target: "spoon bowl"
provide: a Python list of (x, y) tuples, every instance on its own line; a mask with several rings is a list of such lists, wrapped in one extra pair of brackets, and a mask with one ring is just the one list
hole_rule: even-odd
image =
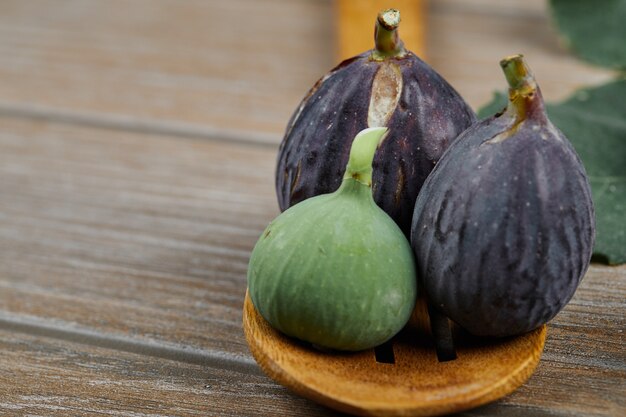
[(431, 416), (461, 411), (491, 402), (512, 392), (529, 378), (538, 364), (545, 341), (546, 325), (518, 337), (499, 339), (486, 339), (476, 338), (462, 332), (457, 333), (457, 360), (438, 362), (432, 338), (410, 325), (383, 347), (383, 352), (372, 349), (359, 352), (326, 352), (277, 332), (256, 310), (248, 294), (246, 294), (243, 315), (243, 328), (252, 355), (266, 374), (276, 381), (302, 396), (337, 410), (357, 415), (380, 416)]

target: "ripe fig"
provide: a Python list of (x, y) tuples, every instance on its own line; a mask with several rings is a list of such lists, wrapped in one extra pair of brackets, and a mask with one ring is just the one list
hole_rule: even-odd
[(248, 270), (249, 294), (256, 309), (272, 326), (286, 334), (325, 348), (354, 351), (375, 347), (390, 339), (406, 324), (414, 307), (416, 296), (415, 264), (409, 241), (390, 217), (375, 204), (371, 191), (372, 159), (386, 128), (371, 128), (360, 132), (354, 140), (341, 186), (336, 192), (310, 198), (286, 210), (270, 223), (253, 249)]
[(425, 183), (415, 205), (411, 239), (417, 260), (419, 277), (433, 306), (473, 334), (498, 337), (520, 334), (535, 329), (553, 318), (572, 297), (589, 264), (594, 240), (594, 212), (588, 179), (581, 161), (568, 140), (548, 119), (540, 91), (521, 54), (503, 59), (501, 65), (509, 85), (509, 102), (506, 111), (478, 122), (461, 134), (443, 156)]
[(335, 191), (339, 187), (353, 137), (361, 130), (368, 127), (387, 126), (391, 131), (374, 158), (373, 192), (376, 203), (392, 217), (408, 237), (414, 203), (423, 182), (452, 140), (475, 121), (475, 114), (456, 91), (437, 73), (413, 53), (405, 49), (397, 33), (400, 17), (398, 10), (390, 9), (378, 14), (375, 30), (375, 48), (343, 62), (318, 81), (308, 93), (291, 118), (279, 150), (276, 174), (276, 189), (281, 211), (312, 196)]

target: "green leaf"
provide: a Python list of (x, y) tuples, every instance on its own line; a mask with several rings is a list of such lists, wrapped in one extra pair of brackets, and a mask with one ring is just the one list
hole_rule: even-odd
[(596, 244), (594, 250), (594, 260), (615, 264), (626, 263), (626, 80), (618, 80), (599, 87), (580, 90), (567, 100), (559, 104), (547, 106), (548, 115), (555, 125), (569, 138), (582, 160), (589, 176), (596, 213)]
[[(570, 140), (583, 162), (590, 180), (596, 213), (596, 241), (593, 260), (613, 264), (626, 263), (626, 78), (597, 87), (578, 90), (573, 96), (561, 103), (547, 105), (547, 111), (551, 120)], [(481, 118), (494, 114), (506, 107), (507, 94), (496, 92), (491, 101), (477, 112)]]
[(577, 54), (584, 59), (598, 65), (611, 68), (626, 69), (626, 0), (550, 0), (552, 15), (567, 45)]

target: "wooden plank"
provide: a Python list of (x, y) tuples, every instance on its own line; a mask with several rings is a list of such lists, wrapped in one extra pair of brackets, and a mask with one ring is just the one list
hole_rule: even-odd
[(512, 1), (482, 0), (478, 2), (466, 2), (459, 0), (432, 1), (427, 18), (428, 33), (426, 41), (427, 61), (455, 87), (472, 107), (476, 109), (490, 101), (493, 92), (506, 90), (506, 84), (498, 62), (506, 56), (518, 53), (523, 53), (535, 74), (546, 101), (563, 100), (576, 89), (605, 82), (614, 77), (615, 73), (583, 62), (570, 53), (559, 41), (559, 36), (550, 19), (546, 1)]
[(310, 86), (333, 65), (333, 22), (330, 1), (286, 0), (189, 1), (153, 0), (126, 1), (122, 0), (100, 1), (66, 0), (51, 2), (36, 0), (7, 0), (0, 3), (0, 104), (25, 110), (71, 111), (90, 116), (101, 114), (151, 121), (176, 121), (189, 128), (209, 127), (239, 131), (282, 133), (291, 114)]
[(425, 22), (425, 3), (421, 0), (396, 0), (392, 4), (385, 0), (368, 0), (364, 1), (336, 0), (337, 20), (337, 49), (336, 56), (338, 61), (350, 58), (374, 47), (374, 24), (377, 14), (382, 10), (392, 7), (400, 10), (402, 22), (399, 31), (399, 35), (408, 49), (419, 55), (425, 55), (424, 42), (424, 36), (426, 31)]
[(10, 332), (0, 331), (0, 415), (88, 416), (132, 416), (136, 417), (187, 416), (241, 416), (262, 415), (285, 416), (326, 416), (335, 415), (322, 407), (291, 394), (284, 388), (273, 383), (263, 375), (234, 372), (198, 364), (188, 364), (141, 355)]
[[(334, 1), (280, 0), (195, 1), (173, 2), (168, 0), (98, 1), (65, 0), (54, 2), (31, 0), (7, 0), (0, 3), (0, 112), (7, 114), (48, 115), (54, 118), (129, 128), (149, 129), (155, 125), (174, 134), (258, 138), (263, 141), (278, 143), (290, 116), (310, 86), (338, 62), (334, 56), (335, 16)], [(481, 0), (477, 2), (443, 0), (430, 3), (426, 20), (426, 48), (428, 61), (453, 84), (474, 108), (484, 104), (495, 90), (506, 86), (497, 63), (503, 56), (519, 52), (525, 53), (548, 100), (558, 100), (570, 94), (574, 88), (607, 80), (613, 73), (581, 63), (560, 45), (542, 0), (514, 1)], [(405, 33), (414, 27), (406, 16), (400, 33)]]
[[(0, 330), (0, 399), (0, 412), (18, 414), (71, 415), (123, 415), (150, 416), (241, 415), (318, 415), (331, 416), (337, 414), (291, 394), (265, 377), (252, 373), (239, 373), (200, 364), (189, 364), (107, 349)], [(525, 416), (530, 412), (537, 416), (560, 415), (620, 415), (624, 410), (623, 405), (610, 406), (610, 393), (602, 392), (600, 398), (590, 395), (585, 398), (594, 402), (585, 409), (576, 409), (577, 404), (571, 404), (568, 409), (562, 410), (563, 403), (535, 405), (539, 395), (531, 396), (529, 401), (529, 393), (539, 382), (548, 387), (556, 385), (561, 387), (560, 394), (565, 394), (564, 401), (577, 394), (576, 389), (546, 375), (541, 366), (528, 384), (506, 399), (458, 416)], [(611, 381), (602, 381), (597, 377), (597, 381), (610, 388)], [(593, 408), (608, 396), (601, 408)]]
[[(235, 143), (149, 135), (23, 119), (0, 118), (0, 317), (0, 327), (94, 345), (98, 345), (196, 364), (203, 361), (219, 364), (225, 369), (253, 367), (242, 333), (241, 312), (246, 283), (246, 267), (251, 248), (269, 220), (278, 213), (273, 190), (274, 147), (241, 145)], [(570, 415), (618, 415), (626, 409), (623, 398), (626, 378), (625, 336), (626, 320), (626, 267), (592, 266), (571, 303), (550, 325), (545, 353), (536, 373), (521, 389), (486, 410), (494, 415), (509, 415), (517, 410)]]
[(0, 285), (0, 308), (33, 316), (53, 318), (103, 331), (141, 336), (242, 355), (248, 354), (241, 331), (241, 315), (249, 253), (262, 229), (278, 211), (273, 189), (275, 148), (234, 146), (227, 143), (142, 135), (41, 122), (1, 119), (0, 146)]

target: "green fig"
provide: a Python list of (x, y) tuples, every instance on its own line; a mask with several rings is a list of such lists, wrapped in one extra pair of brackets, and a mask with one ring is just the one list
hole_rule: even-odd
[(354, 138), (342, 184), (334, 193), (312, 197), (287, 209), (269, 224), (253, 249), (248, 270), (249, 294), (256, 309), (275, 328), (288, 335), (321, 347), (339, 350), (356, 351), (375, 347), (389, 340), (404, 327), (411, 315), (417, 295), (414, 258), (409, 242), (398, 226), (374, 201), (372, 193), (372, 160), (388, 129), (378, 127), (363, 130)]

